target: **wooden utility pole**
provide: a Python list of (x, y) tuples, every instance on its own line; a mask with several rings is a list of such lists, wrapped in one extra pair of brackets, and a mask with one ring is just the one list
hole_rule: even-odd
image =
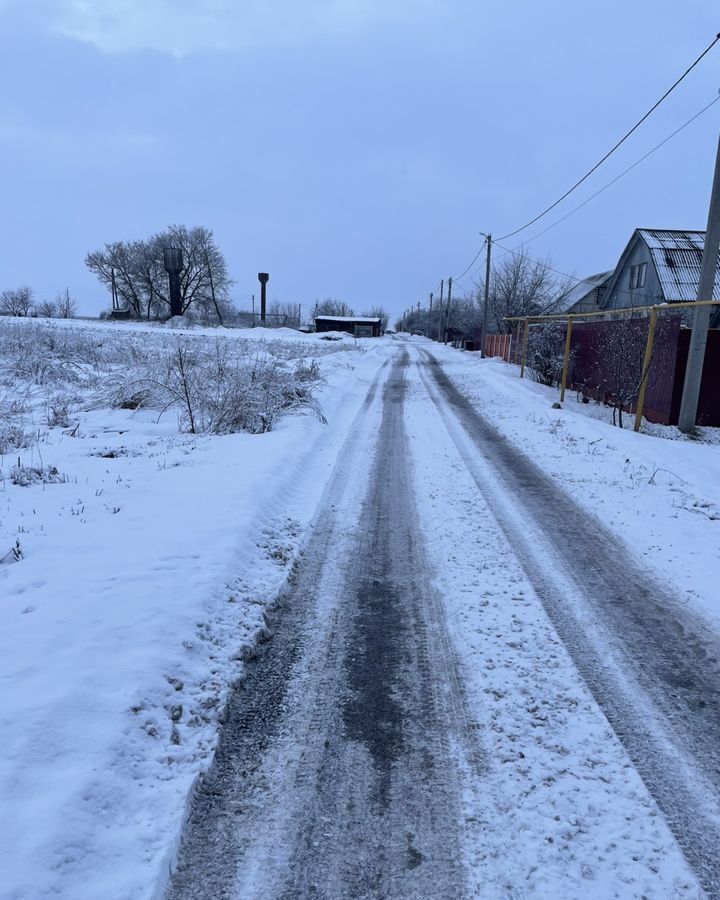
[[(707, 338), (711, 312), (714, 308), (710, 306), (697, 306), (695, 309), (678, 424), (679, 430), (684, 433), (692, 432), (695, 427)], [(719, 139), (701, 268), (697, 299), (709, 301), (714, 299), (713, 295), (720, 244), (720, 141)]]
[(489, 232), (486, 236), (486, 264), (484, 294), (484, 304), (482, 322), (481, 345), (481, 358), (485, 359), (485, 346), (488, 320), (489, 298), (489, 292), (491, 265), (491, 254), (492, 238)]
[(430, 292), (429, 297), (429, 327), (428, 331), (429, 331), (428, 337), (432, 338), (433, 324), (432, 318), (433, 296), (433, 292)]

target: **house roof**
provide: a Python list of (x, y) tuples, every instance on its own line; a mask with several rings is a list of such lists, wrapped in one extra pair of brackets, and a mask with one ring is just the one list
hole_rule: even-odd
[(378, 324), (382, 321), (380, 317), (348, 316), (317, 315), (314, 320), (317, 320), (354, 323), (369, 324)]
[[(683, 302), (697, 300), (705, 236), (705, 231), (693, 231), (638, 229), (637, 233), (647, 244), (661, 285), (665, 302)], [(712, 298), (702, 298), (720, 300), (720, 257), (716, 265), (716, 279)]]
[(592, 275), (578, 282), (569, 289), (563, 296), (558, 303), (557, 312), (565, 312), (577, 303), (581, 301), (587, 294), (601, 286), (609, 280), (612, 275), (614, 270), (610, 270)]

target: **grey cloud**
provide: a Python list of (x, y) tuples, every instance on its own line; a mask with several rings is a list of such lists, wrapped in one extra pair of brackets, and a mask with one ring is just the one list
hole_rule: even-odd
[[(446, 0), (301, 0), (165, 0), (54, 0), (44, 0), (35, 7), (36, 15), (41, 16), (50, 31), (93, 45), (104, 52), (117, 53), (151, 50), (183, 57), (194, 52), (212, 50), (236, 51), (259, 46), (304, 42), (318, 38), (354, 33), (358, 30), (431, 17), (445, 8)], [(0, 0), (0, 8), (20, 7), (19, 0)]]

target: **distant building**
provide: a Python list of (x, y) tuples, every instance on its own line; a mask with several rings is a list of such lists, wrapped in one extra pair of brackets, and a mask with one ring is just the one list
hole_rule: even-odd
[(564, 294), (557, 306), (556, 312), (573, 314), (597, 312), (600, 308), (600, 304), (613, 272), (612, 270), (590, 276), (577, 283)]
[(336, 316), (323, 316), (315, 316), (315, 332), (324, 332), (339, 331), (352, 334), (356, 337), (379, 337), (382, 332), (382, 320), (378, 317)]
[[(704, 231), (636, 229), (622, 254), (600, 301), (601, 308), (608, 309), (648, 306), (664, 303), (679, 303), (697, 300), (705, 235)], [(720, 300), (720, 258), (717, 267), (713, 297), (704, 299)], [(720, 327), (720, 307), (714, 311), (711, 320), (711, 327)]]

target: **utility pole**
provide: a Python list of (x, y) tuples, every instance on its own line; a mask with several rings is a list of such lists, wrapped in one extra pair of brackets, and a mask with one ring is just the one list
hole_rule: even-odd
[(485, 359), (485, 347), (487, 328), (489, 300), (489, 291), (491, 264), (491, 252), (492, 238), (489, 232), (486, 236), (486, 264), (484, 294), (484, 304), (482, 322), (481, 347), (481, 358)]
[(252, 325), (254, 328), (255, 322), (255, 294), (252, 294)]
[(440, 295), (438, 311), (439, 322), (438, 323), (438, 341), (440, 341), (442, 336), (443, 322), (443, 307), (444, 285), (444, 279), (441, 279), (440, 290)]
[(429, 297), (429, 330), (428, 337), (432, 340), (433, 323), (432, 318), (433, 296), (433, 292), (430, 292)]
[[(713, 306), (697, 306), (695, 309), (678, 424), (679, 430), (684, 433), (693, 432), (696, 423), (698, 404), (709, 324)], [(713, 300), (713, 295), (720, 242), (720, 141), (719, 139), (701, 268), (697, 300)]]
[(446, 336), (447, 338), (447, 330), (449, 319), (450, 306), (451, 302), (452, 282), (452, 277), (448, 277), (448, 289), (447, 308), (446, 317), (445, 332), (443, 336), (443, 342), (447, 343)]

